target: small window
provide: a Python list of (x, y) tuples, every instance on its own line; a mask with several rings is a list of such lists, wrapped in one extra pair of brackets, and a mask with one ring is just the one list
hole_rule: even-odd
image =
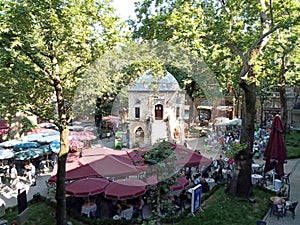
[(135, 118), (140, 118), (140, 108), (139, 107), (135, 107)]
[(180, 107), (176, 107), (176, 118), (180, 117)]

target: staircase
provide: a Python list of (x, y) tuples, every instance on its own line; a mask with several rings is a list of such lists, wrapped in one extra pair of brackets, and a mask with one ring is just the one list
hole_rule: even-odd
[(155, 120), (152, 124), (151, 139), (151, 143), (153, 144), (159, 139), (164, 138), (168, 138), (167, 127), (166, 123), (162, 120)]

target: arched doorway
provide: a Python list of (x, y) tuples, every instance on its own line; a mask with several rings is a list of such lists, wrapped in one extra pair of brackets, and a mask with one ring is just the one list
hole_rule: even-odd
[(162, 120), (163, 118), (163, 105), (162, 104), (158, 104), (156, 105), (155, 106), (155, 120)]
[(139, 146), (144, 144), (144, 131), (142, 127), (138, 127), (135, 131), (134, 136), (135, 134), (135, 146)]

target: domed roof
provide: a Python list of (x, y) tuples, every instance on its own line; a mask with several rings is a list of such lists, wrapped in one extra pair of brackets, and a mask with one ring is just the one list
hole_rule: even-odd
[(130, 86), (129, 91), (155, 91), (153, 90), (162, 91), (176, 91), (180, 90), (179, 84), (178, 83), (174, 76), (168, 72), (167, 72), (165, 76), (159, 77), (154, 77), (151, 73), (151, 71), (147, 71), (149, 72), (144, 73), (141, 77), (137, 78), (134, 85)]

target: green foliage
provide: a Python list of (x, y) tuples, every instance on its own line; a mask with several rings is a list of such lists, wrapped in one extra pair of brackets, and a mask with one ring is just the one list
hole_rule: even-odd
[(65, 186), (64, 182), (65, 170), (65, 161), (68, 150), (68, 123), (73, 119), (72, 110), (75, 91), (84, 74), (91, 63), (105, 52), (115, 46), (120, 39), (118, 19), (113, 14), (113, 10), (108, 1), (90, 0), (62, 0), (44, 1), (36, 0), (18, 1), (2, 0), (0, 6), (0, 88), (4, 90), (0, 94), (1, 105), (0, 110), (2, 115), (14, 116), (16, 111), (28, 111), (45, 120), (53, 120), (61, 132), (61, 141), (58, 165), (58, 177), (56, 193), (58, 201), (56, 219), (58, 224), (65, 223), (66, 216), (65, 207)]
[(233, 144), (233, 146), (227, 150), (226, 151), (225, 153), (226, 157), (234, 159), (238, 156), (240, 152), (246, 149), (247, 149), (247, 144), (241, 144), (237, 143), (239, 144)]
[(155, 165), (165, 161), (167, 159), (171, 156), (174, 152), (171, 148), (169, 143), (164, 140), (160, 141), (158, 141), (153, 147), (144, 154), (142, 156), (144, 159), (144, 163), (150, 165)]
[[(3, 114), (15, 114), (14, 110), (29, 111), (47, 120), (55, 118), (55, 106), (58, 102), (53, 96), (58, 98), (57, 93), (63, 93), (63, 99), (59, 99), (59, 103), (67, 101), (71, 106), (75, 90), (82, 76), (89, 64), (120, 40), (117, 27), (118, 23), (117, 19), (112, 16), (112, 8), (104, 2), (93, 0), (87, 0), (79, 2), (74, 0), (62, 1), (63, 0), (43, 2), (34, 0), (26, 1), (10, 1), (6, 0), (1, 2), (0, 9), (0, 38), (1, 42), (0, 55), (0, 75), (1, 92), (1, 104), (1, 110)], [(66, 114), (71, 115), (70, 109), (63, 109), (70, 111)]]
[(26, 134), (28, 131), (32, 130), (36, 127), (28, 118), (24, 117), (24, 119), (23, 117), (21, 121), (22, 127), (22, 133)]
[(299, 158), (300, 156), (300, 138), (299, 131), (292, 131), (288, 133), (287, 133), (286, 137), (286, 141), (287, 155), (288, 159), (297, 158)]

